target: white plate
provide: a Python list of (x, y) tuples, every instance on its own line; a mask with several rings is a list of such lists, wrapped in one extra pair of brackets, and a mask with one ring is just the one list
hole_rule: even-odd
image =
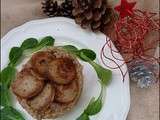
[[(82, 29), (77, 25), (75, 24), (73, 20), (67, 18), (59, 17), (54, 18), (46, 19), (32, 21), (27, 23), (12, 30), (6, 35), (2, 38), (1, 49), (1, 70), (7, 65), (8, 61), (8, 56), (10, 49), (14, 46), (19, 46), (27, 38), (31, 37), (40, 38), (49, 35), (53, 36), (56, 40), (56, 45), (72, 44), (80, 48), (89, 48), (93, 50), (97, 53), (97, 62), (103, 65), (100, 59), (100, 50), (104, 44), (106, 39), (106, 36), (102, 34), (96, 34)], [(129, 110), (130, 103), (129, 80), (128, 73), (123, 83), (122, 79), (121, 74), (119, 70), (113, 70), (113, 78), (111, 84), (107, 88), (104, 106), (100, 113), (96, 115), (91, 117), (91, 120), (126, 120), (127, 115)], [(82, 62), (84, 69), (83, 71), (84, 75), (84, 88), (81, 96), (77, 105), (73, 109), (73, 110), (67, 113), (61, 117), (55, 120), (75, 120), (83, 111), (85, 107), (93, 96), (97, 97), (100, 91), (100, 87), (97, 81), (98, 79), (94, 70), (89, 64)], [(14, 97), (14, 106), (24, 114), (26, 120), (32, 120), (33, 118), (22, 108)], [(127, 71), (126, 64), (122, 68), (123, 71)], [(114, 65), (113, 63), (107, 61), (107, 64)], [(110, 52), (108, 52), (107, 56), (111, 57)], [(106, 48), (106, 51), (110, 50), (110, 48)], [(122, 64), (118, 61), (115, 61), (119, 64)], [(117, 56), (121, 57), (118, 53)], [(19, 68), (22, 64), (17, 67)]]

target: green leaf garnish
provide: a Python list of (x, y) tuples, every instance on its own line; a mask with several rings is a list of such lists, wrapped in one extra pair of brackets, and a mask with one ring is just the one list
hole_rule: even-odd
[(96, 100), (95, 97), (92, 98), (89, 104), (85, 110), (84, 112), (89, 115), (94, 115), (100, 112), (102, 108), (103, 103), (102, 102), (103, 93), (104, 89), (103, 83), (100, 81), (99, 81), (101, 85), (101, 91), (99, 96)]
[(92, 65), (96, 72), (99, 78), (103, 83), (103, 84), (108, 85), (110, 82), (112, 76), (112, 72), (109, 70), (104, 68), (90, 59), (89, 57), (84, 54), (86, 53), (80, 52), (80, 57), (82, 58), (86, 61), (87, 61)]
[(38, 40), (34, 38), (29, 38), (27, 39), (22, 43), (21, 48), (22, 49), (24, 50), (33, 48), (37, 46), (38, 44)]
[[(79, 50), (79, 52), (80, 56), (79, 54), (80, 59), (87, 62), (91, 60), (92, 61), (94, 61), (96, 58), (96, 53), (93, 51), (89, 49), (83, 49)], [(81, 54), (85, 55), (87, 58), (90, 58), (88, 59), (84, 58)]]
[(42, 39), (37, 46), (33, 48), (26, 51), (25, 50), (25, 54), (30, 54), (39, 50), (43, 48), (44, 47), (49, 46), (53, 46), (55, 41), (55, 39), (53, 37), (49, 36), (43, 38)]
[[(81, 59), (82, 60), (86, 62), (90, 60), (92, 60), (92, 61), (96, 59), (96, 53), (93, 51), (89, 49), (85, 49), (77, 50), (79, 49), (72, 45), (66, 45), (62, 47), (63, 49), (75, 55)], [(81, 56), (80, 54), (82, 53), (89, 58), (89, 60), (82, 57)]]
[(37, 45), (42, 47), (47, 46), (53, 46), (55, 41), (55, 39), (53, 37), (49, 36), (45, 37), (40, 41), (41, 42)]
[(23, 51), (20, 47), (15, 47), (11, 48), (9, 55), (10, 65), (15, 65), (22, 55)]
[(12, 107), (11, 106), (8, 106), (4, 107), (4, 108), (0, 110), (1, 116), (1, 120), (25, 120), (19, 111), (18, 111)]
[(0, 90), (1, 100), (1, 104), (0, 105), (3, 106), (11, 106), (11, 102), (9, 89), (4, 85), (2, 85), (4, 86), (0, 85)]
[(86, 113), (82, 113), (76, 120), (90, 120), (88, 115)]
[(9, 88), (11, 81), (15, 78), (16, 70), (15, 68), (11, 66), (8, 66), (2, 70), (1, 75), (1, 84), (4, 85)]
[(102, 97), (99, 97), (96, 101), (95, 98), (92, 98), (90, 102), (85, 111), (85, 113), (87, 113), (89, 115), (94, 115), (100, 112), (100, 111), (102, 107)]
[(69, 52), (73, 53), (78, 51), (78, 48), (74, 47), (76, 46), (70, 45), (69, 45), (62, 46), (63, 49)]
[(90, 63), (94, 68), (99, 78), (102, 82), (103, 84), (107, 86), (110, 82), (112, 78), (112, 74), (111, 70), (110, 70), (104, 68), (98, 64), (94, 62), (90, 62)]
[[(77, 118), (82, 118), (79, 120), (85, 120), (85, 117), (88, 117), (89, 119), (89, 116), (95, 115), (100, 112), (102, 108), (103, 103), (102, 99), (103, 101), (103, 92), (105, 89), (105, 87), (101, 81), (99, 81), (101, 85), (101, 91), (99, 96), (96, 100), (94, 96), (90, 101), (90, 102), (87, 107), (81, 115), (81, 116)], [(82, 117), (85, 116), (84, 118)]]

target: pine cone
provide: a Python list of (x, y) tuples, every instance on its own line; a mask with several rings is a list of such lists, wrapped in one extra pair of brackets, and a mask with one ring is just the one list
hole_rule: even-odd
[(137, 82), (137, 85), (141, 88), (147, 88), (154, 84), (155, 83), (156, 83), (159, 77), (158, 70), (159, 72), (158, 68), (159, 70), (158, 66), (159, 68), (158, 62), (151, 58), (149, 58), (145, 57), (147, 58), (142, 59), (144, 58), (140, 59), (142, 58), (136, 58), (132, 60), (132, 61), (127, 64), (128, 66), (129, 73), (130, 77), (131, 80)]
[(64, 0), (62, 1), (58, 0), (60, 1), (56, 0), (43, 0), (42, 3), (42, 9), (45, 14), (50, 17), (61, 16), (68, 17), (72, 18), (73, 17), (72, 14), (72, 8), (73, 10), (72, 4), (72, 0)]
[(74, 0), (72, 1), (73, 9), (72, 13), (75, 18), (75, 21), (76, 23), (81, 25), (83, 29), (84, 28), (89, 28), (93, 30), (94, 31), (103, 31), (105, 25), (107, 25), (110, 21), (111, 20), (110, 17), (111, 17), (112, 9), (107, 7), (107, 3), (106, 0)]

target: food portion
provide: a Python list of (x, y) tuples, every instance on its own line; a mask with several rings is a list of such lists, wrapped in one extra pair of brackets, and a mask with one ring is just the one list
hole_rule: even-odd
[(36, 52), (38, 53), (33, 54), (29, 61), (26, 63), (20, 72), (18, 72), (16, 79), (12, 84), (11, 87), (13, 92), (17, 97), (17, 98), (20, 103), (31, 115), (37, 119), (49, 118), (54, 118), (59, 116), (63, 114), (67, 111), (71, 109), (77, 102), (80, 96), (82, 90), (83, 84), (82, 67), (76, 58), (67, 52), (66, 52), (62, 49), (58, 47), (54, 47), (52, 48), (48, 48), (42, 51)]
[(13, 82), (12, 87), (13, 92), (18, 96), (22, 98), (30, 98), (38, 94), (43, 89), (44, 85), (44, 78), (41, 78), (32, 73), (32, 69), (26, 68), (28, 69), (24, 69), (17, 75), (17, 79)]
[(62, 103), (67, 103), (72, 101), (73, 100), (74, 100), (78, 93), (78, 86), (76, 81), (72, 81), (74, 82), (70, 82), (72, 83), (68, 85), (56, 85), (55, 87), (57, 95), (56, 93), (55, 97), (55, 101)]
[(45, 76), (47, 77), (48, 73), (49, 62), (50, 63), (53, 59), (54, 61), (54, 57), (53, 54), (52, 56), (50, 52), (46, 51), (42, 51), (38, 52), (32, 56), (31, 61), (31, 65), (34, 66), (33, 68), (35, 72), (39, 73), (40, 75)]
[(59, 58), (51, 62), (49, 68), (48, 67), (49, 72), (48, 70), (49, 74), (47, 75), (49, 75), (49, 79), (52, 80), (58, 84), (67, 84), (75, 80), (73, 79), (76, 79), (76, 67), (72, 60), (67, 57), (63, 58)]
[(42, 92), (35, 97), (29, 100), (28, 101), (29, 105), (35, 110), (44, 110), (50, 106), (53, 101), (55, 96), (55, 91), (51, 84), (47, 83), (44, 88)]

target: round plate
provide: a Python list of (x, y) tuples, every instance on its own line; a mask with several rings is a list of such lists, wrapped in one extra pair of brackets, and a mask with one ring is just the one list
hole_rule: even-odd
[[(60, 17), (52, 18), (32, 21), (27, 23), (12, 30), (6, 35), (2, 38), (1, 55), (1, 70), (7, 65), (8, 61), (8, 56), (10, 49), (14, 46), (20, 46), (23, 41), (27, 38), (31, 37), (40, 38), (44, 37), (48, 35), (55, 37), (55, 45), (74, 45), (80, 48), (88, 48), (94, 50), (97, 55), (96, 63), (97, 62), (103, 66), (103, 65), (100, 59), (100, 52), (102, 47), (105, 43), (106, 37), (105, 35), (100, 33), (98, 34), (81, 29), (78, 25), (75, 24), (74, 20), (66, 18)], [(106, 92), (105, 101), (101, 112), (96, 115), (91, 117), (91, 120), (126, 120), (127, 115), (129, 110), (130, 103), (129, 80), (128, 73), (126, 76), (124, 82), (123, 82), (120, 71), (117, 68), (113, 70), (113, 78), (111, 84), (107, 87)], [(97, 76), (93, 68), (87, 63), (81, 62), (83, 66), (83, 70), (84, 80), (83, 90), (80, 98), (78, 102), (74, 108), (69, 112), (58, 118), (55, 120), (74, 120), (81, 114), (88, 104), (92, 97), (97, 97), (100, 91), (100, 87)], [(18, 102), (13, 95), (14, 107), (23, 113), (26, 119), (27, 120), (31, 120), (33, 119), (21, 106)], [(110, 48), (106, 47), (105, 49), (108, 57), (114, 59), (109, 52)], [(17, 67), (18, 71), (25, 62), (27, 58)], [(114, 66), (114, 63), (108, 61), (105, 62), (111, 66)], [(121, 69), (126, 72), (127, 68), (125, 64)], [(123, 59), (120, 54), (116, 54), (119, 58)], [(114, 60), (119, 64), (122, 62)]]

